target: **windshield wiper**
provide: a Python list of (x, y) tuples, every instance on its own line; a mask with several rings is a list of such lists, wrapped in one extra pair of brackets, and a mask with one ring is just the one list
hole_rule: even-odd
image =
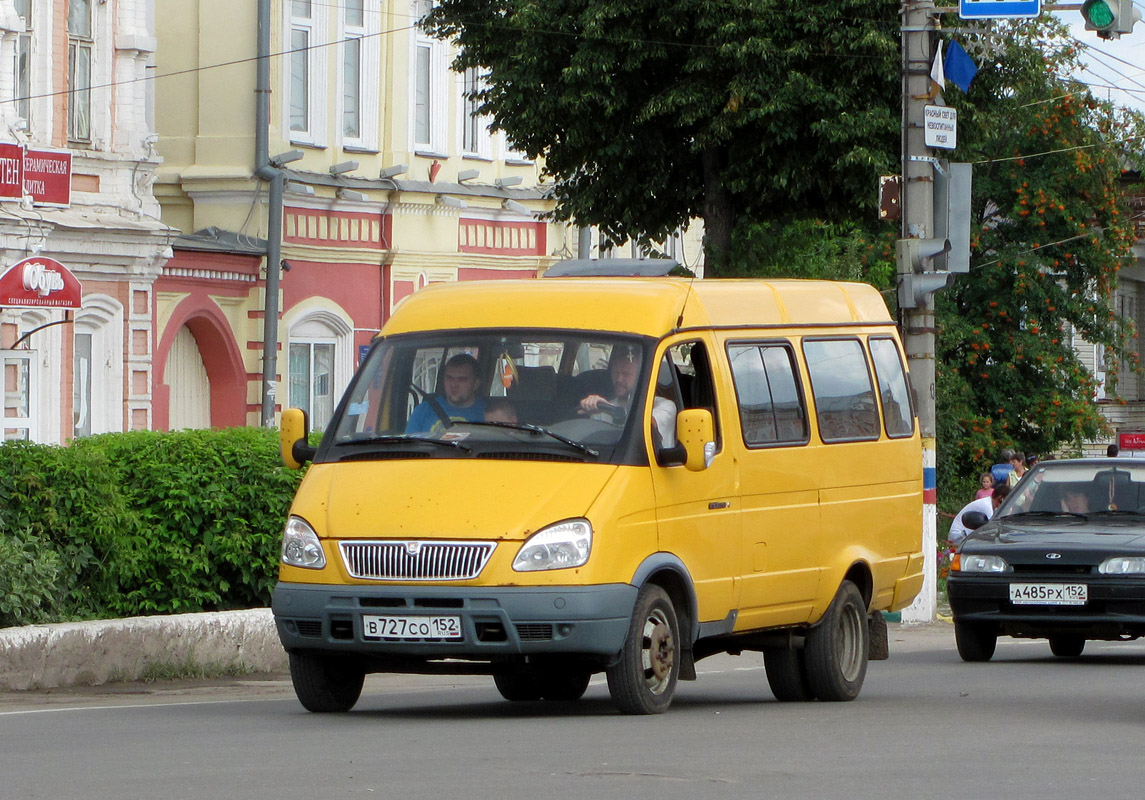
[(599, 452), (581, 443), (558, 434), (540, 426), (529, 424), (489, 421), (464, 421), (456, 424), (509, 428), (547, 436), (593, 457), (599, 457)]
[(438, 439), (430, 437), (407, 435), (390, 435), (355, 438), (336, 442), (336, 446), (379, 444), (407, 443), (411, 442), (428, 443), (458, 449), (465, 452), (471, 452), (471, 448), (462, 445), (459, 441)]

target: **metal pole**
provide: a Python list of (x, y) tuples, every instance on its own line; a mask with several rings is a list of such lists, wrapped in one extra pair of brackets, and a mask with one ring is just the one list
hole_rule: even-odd
[(258, 0), (257, 9), (256, 111), (255, 132), (255, 176), (269, 183), (267, 215), (268, 221), (264, 310), (261, 407), (260, 424), (264, 427), (274, 427), (276, 406), (279, 293), (284, 177), (282, 171), (271, 164), (269, 156), (270, 54), (271, 0)]
[[(934, 0), (904, 0), (902, 38), (903, 119), (902, 136), (902, 238), (929, 238), (934, 236), (933, 167), (929, 161), (920, 160), (928, 154), (924, 137), (924, 108), (930, 96), (930, 72), (933, 58)], [(937, 590), (937, 513), (935, 491), (936, 444), (935, 403), (935, 328), (933, 295), (928, 295), (916, 308), (903, 310), (901, 322), (905, 348), (916, 398), (923, 452), (924, 494), (922, 542), (924, 558), (924, 582), (922, 591), (911, 606), (903, 611), (902, 621), (915, 623), (930, 622), (935, 618)]]

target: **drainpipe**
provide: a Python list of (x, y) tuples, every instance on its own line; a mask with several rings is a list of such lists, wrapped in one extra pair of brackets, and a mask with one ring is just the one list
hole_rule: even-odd
[(268, 202), (268, 228), (266, 252), (266, 279), (264, 309), (263, 355), (263, 370), (261, 400), (261, 426), (273, 428), (275, 424), (277, 350), (278, 345), (279, 285), (281, 257), (284, 175), (270, 160), (268, 147), (270, 112), (270, 59), (271, 0), (257, 0), (257, 58), (256, 65), (255, 177), (269, 183)]

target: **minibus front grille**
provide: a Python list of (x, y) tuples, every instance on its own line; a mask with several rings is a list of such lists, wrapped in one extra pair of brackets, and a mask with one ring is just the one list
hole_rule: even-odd
[(490, 558), (495, 547), (494, 542), (449, 542), (415, 540), (411, 541), (342, 541), (340, 545), (343, 561), (349, 574), (356, 579), (405, 581), (432, 580), (469, 580), (478, 576)]

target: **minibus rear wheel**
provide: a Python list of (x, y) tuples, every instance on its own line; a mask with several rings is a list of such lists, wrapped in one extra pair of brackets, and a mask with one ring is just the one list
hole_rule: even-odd
[(607, 681), (612, 699), (623, 714), (656, 714), (665, 712), (673, 699), (680, 668), (679, 649), (681, 645), (678, 619), (671, 599), (664, 589), (654, 584), (646, 584), (638, 594), (628, 634), (617, 663), (606, 670)]
[(869, 633), (865, 603), (859, 589), (853, 582), (844, 580), (827, 612), (819, 624), (809, 630), (807, 634), (804, 655), (806, 663), (808, 684), (815, 697), (823, 701), (848, 701), (857, 698), (864, 681), (868, 661)]
[(773, 694), (779, 702), (798, 702), (814, 700), (814, 695), (808, 683), (804, 651), (791, 646), (766, 647), (763, 651), (767, 681)]
[(289, 665), (293, 685), (300, 703), (309, 711), (317, 713), (337, 713), (349, 711), (359, 699), (364, 683), (365, 671), (360, 662), (352, 658), (311, 653), (289, 653)]

